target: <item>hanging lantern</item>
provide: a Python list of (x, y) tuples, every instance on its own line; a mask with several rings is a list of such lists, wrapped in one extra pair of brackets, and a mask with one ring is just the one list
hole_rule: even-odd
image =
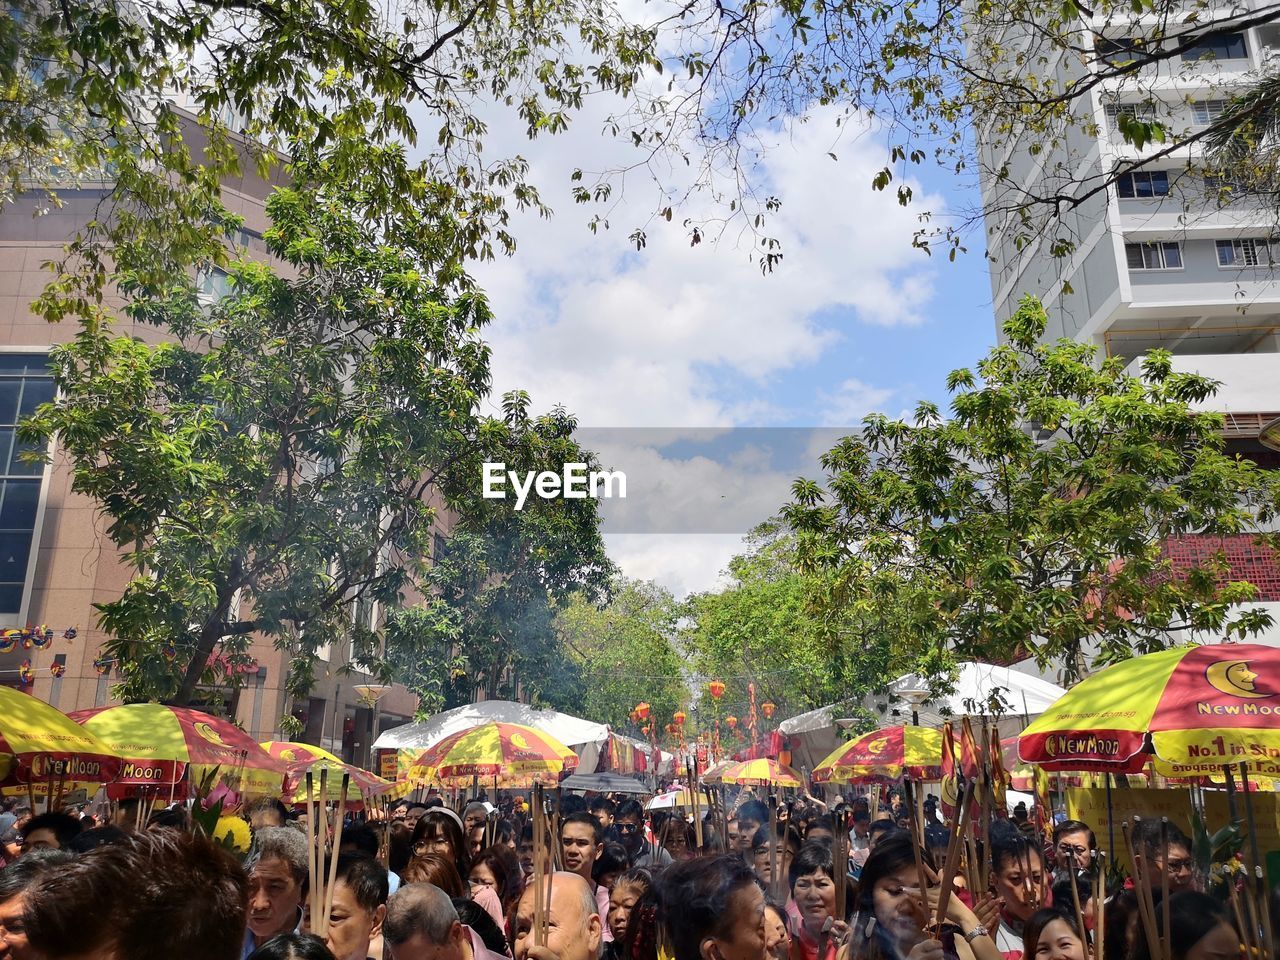
[(22, 630), (10, 629), (6, 629), (0, 635), (0, 653), (6, 654), (12, 652), (17, 646), (23, 634)]
[(93, 666), (98, 675), (104, 675), (110, 672), (112, 665), (115, 661), (104, 656), (100, 656), (93, 661)]
[(177, 647), (170, 641), (166, 641), (161, 646), (160, 651), (163, 658), (168, 662), (172, 663), (177, 658)]
[(647, 720), (650, 714), (650, 705), (646, 702), (640, 702), (635, 709), (635, 713), (640, 720)]
[(775, 713), (776, 705), (769, 701), (762, 703), (760, 707), (761, 711), (766, 719), (771, 719)]
[(63, 631), (63, 638), (67, 640), (73, 640), (77, 637), (78, 633), (77, 629), (74, 627), (70, 627)]
[(19, 679), (22, 685), (31, 685), (34, 681), (34, 671), (30, 659), (23, 661), (18, 670)]
[(684, 711), (677, 711), (673, 716), (673, 720), (676, 726), (683, 726), (688, 718)]
[(726, 684), (722, 681), (718, 680), (714, 680), (709, 683), (708, 688), (710, 694), (713, 699), (718, 701), (724, 694), (726, 690)]
[(52, 643), (54, 636), (54, 631), (45, 624), (31, 630), (32, 643), (38, 649), (43, 649), (47, 647)]
[(731, 715), (726, 717), (725, 721), (727, 725), (731, 730), (735, 729), (738, 723), (738, 717)]
[(50, 665), (50, 674), (56, 679), (61, 677), (65, 674), (66, 668), (64, 664), (56, 662)]

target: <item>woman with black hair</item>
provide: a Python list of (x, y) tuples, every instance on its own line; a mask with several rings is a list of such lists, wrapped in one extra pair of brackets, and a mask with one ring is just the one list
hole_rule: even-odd
[(411, 850), (415, 857), (432, 854), (443, 857), (452, 862), (460, 877), (468, 877), (470, 872), (470, 861), (460, 818), (452, 811), (442, 807), (428, 809), (417, 822), (412, 835)]
[[(1220, 960), (1240, 957), (1242, 946), (1240, 936), (1232, 923), (1226, 905), (1209, 895), (1197, 891), (1186, 890), (1170, 895), (1168, 903), (1169, 928), (1167, 935), (1164, 926), (1165, 910), (1156, 909), (1156, 924), (1159, 934), (1168, 947), (1170, 960)], [(1130, 960), (1151, 960), (1150, 948), (1145, 937), (1140, 932), (1135, 938)]]
[(310, 934), (289, 933), (277, 936), (269, 940), (249, 955), (248, 960), (334, 960), (333, 954), (328, 949), (323, 939)]
[(792, 942), (790, 954), (793, 960), (835, 960), (838, 948), (848, 934), (848, 902), (837, 904), (831, 845), (820, 840), (805, 842), (790, 864), (788, 878), (791, 895), (800, 917), (792, 923)]
[(1023, 940), (1023, 960), (1090, 960), (1087, 932), (1078, 925), (1074, 910), (1070, 913), (1055, 907), (1039, 909), (1024, 925)]
[[(944, 927), (941, 931), (932, 930), (939, 892), (936, 887), (922, 893), (912, 838), (906, 833), (889, 835), (879, 842), (867, 861), (861, 874), (856, 912), (850, 933), (850, 957), (857, 960), (1003, 960), (990, 935), (974, 914), (953, 892), (947, 904)], [(936, 878), (931, 860), (925, 851), (921, 859), (928, 876)]]
[(688, 860), (666, 868), (658, 885), (659, 912), (665, 935), (665, 945), (676, 960), (767, 960), (765, 928), (765, 898), (754, 873), (739, 855)]

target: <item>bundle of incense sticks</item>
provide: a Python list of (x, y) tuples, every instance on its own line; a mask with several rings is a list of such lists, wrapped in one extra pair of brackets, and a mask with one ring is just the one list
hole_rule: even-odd
[(541, 784), (534, 784), (532, 796), (532, 815), (534, 850), (533, 866), (534, 902), (533, 934), (535, 946), (546, 947), (547, 941), (551, 874), (548, 847), (548, 821), (544, 791)]
[(837, 920), (847, 920), (848, 872), (850, 853), (850, 831), (852, 827), (852, 819), (849, 811), (843, 810), (835, 816), (835, 830), (832, 843), (835, 915)]
[[(306, 773), (308, 828), (308, 863), (310, 927), (311, 932), (323, 938), (327, 935), (337, 878), (337, 863), (343, 830), (350, 779), (349, 773), (343, 772), (332, 828), (328, 824), (329, 796), (328, 768), (321, 767), (318, 795), (313, 793), (314, 779), (311, 770)], [(324, 872), (326, 847), (329, 855), (327, 877)]]
[(935, 923), (936, 928), (940, 929), (945, 919), (948, 905), (950, 901), (971, 821), (970, 813), (974, 795), (974, 787), (972, 783), (966, 785), (957, 814), (957, 819), (948, 842)]
[(770, 894), (776, 899), (785, 899), (779, 877), (778, 834), (778, 799), (776, 795), (771, 794), (768, 799), (770, 817), (769, 828)]
[(1250, 927), (1250, 938), (1246, 940), (1246, 948), (1252, 953), (1256, 947), (1256, 955), (1276, 957), (1274, 932), (1271, 920), (1268, 892), (1258, 840), (1253, 797), (1249, 782), (1249, 772), (1246, 764), (1242, 761), (1239, 765), (1250, 845), (1249, 881), (1244, 885), (1255, 926)]
[(909, 827), (912, 838), (912, 847), (919, 888), (919, 893), (927, 915), (927, 900), (928, 880), (922, 855), (924, 843), (923, 816), (916, 804), (916, 794), (910, 778), (904, 778), (903, 785), (909, 820)]
[[(1122, 831), (1128, 852), (1138, 905), (1141, 928), (1153, 960), (1172, 960), (1166, 948), (1166, 938), (1161, 937), (1156, 918), (1154, 902), (1150, 883), (1152, 866), (1144, 851), (1138, 850), (1132, 834), (1141, 824), (1141, 818), (1136, 817), (1122, 821)], [(1163, 888), (1167, 893), (1167, 871), (1161, 871), (1163, 875)], [(1167, 894), (1163, 903), (1167, 910)]]

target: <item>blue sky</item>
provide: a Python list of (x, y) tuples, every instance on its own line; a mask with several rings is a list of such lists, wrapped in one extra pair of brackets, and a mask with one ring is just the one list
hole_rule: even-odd
[[(816, 111), (775, 134), (756, 173), (762, 187), (784, 201), (769, 230), (782, 239), (785, 258), (773, 275), (761, 276), (748, 245), (731, 236), (691, 248), (679, 223), (650, 226), (648, 246), (638, 254), (626, 240), (632, 225), (647, 221), (664, 200), (652, 183), (633, 177), (609, 216), (613, 229), (594, 235), (584, 225), (592, 212), (568, 200), (568, 172), (575, 167), (601, 169), (618, 162), (621, 147), (584, 117), (565, 135), (528, 143), (512, 132), (505, 146), (529, 158), (534, 178), (557, 214), (549, 220), (518, 217), (513, 225), (520, 245), (514, 256), (476, 269), (498, 317), (491, 329), (496, 392), (519, 386), (530, 391), (537, 409), (561, 402), (589, 427), (806, 427), (854, 425), (872, 409), (898, 416), (924, 397), (945, 404), (945, 376), (953, 367), (974, 364), (996, 339), (980, 230), (969, 234), (970, 251), (953, 262), (911, 248), (919, 212), (972, 210), (978, 198), (943, 170), (922, 169), (913, 185), (917, 202), (904, 210), (890, 193), (873, 193), (869, 182), (885, 160), (875, 136), (856, 132), (833, 144), (834, 116)], [(725, 534), (618, 534), (604, 528), (610, 553), (628, 575), (657, 580), (680, 594), (714, 588), (740, 540)], [(664, 459), (663, 450), (647, 450), (645, 469), (668, 468), (672, 490), (702, 488), (714, 497), (760, 495), (761, 485), (740, 484), (743, 465)], [(777, 475), (760, 503), (781, 505), (790, 478)]]

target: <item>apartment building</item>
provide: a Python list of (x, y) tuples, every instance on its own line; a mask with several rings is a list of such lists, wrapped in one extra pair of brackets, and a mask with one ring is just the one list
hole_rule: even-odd
[[(41, 197), (29, 194), (0, 210), (0, 629), (47, 624), (54, 636), (48, 646), (17, 644), (0, 655), (0, 683), (21, 688), (65, 711), (111, 704), (112, 664), (100, 662), (100, 646), (105, 637), (96, 624), (94, 604), (117, 598), (132, 575), (105, 534), (106, 523), (93, 500), (72, 491), (70, 466), (55, 448), (51, 463), (40, 467), (23, 462), (13, 433), (17, 421), (53, 395), (54, 385), (46, 365), (50, 348), (75, 336), (75, 324), (51, 325), (31, 313), (29, 305), (51, 276), (41, 265), (59, 257), (63, 246), (90, 217), (98, 216), (111, 184), (82, 184), (60, 191), (63, 206), (44, 211)], [(416, 698), (400, 685), (382, 688), (358, 669), (347, 673), (351, 649), (325, 650), (315, 689), (301, 702), (291, 702), (285, 688), (290, 658), (264, 637), (254, 637), (250, 652), (255, 661), (243, 670), (242, 683), (201, 691), (201, 707), (236, 719), (256, 740), (281, 739), (280, 718), (291, 714), (303, 725), (303, 739), (367, 766), (373, 742), (382, 730), (409, 721), (416, 708)], [(268, 225), (264, 205), (273, 185), (250, 173), (223, 186), (227, 208), (245, 218), (237, 244), (251, 256), (267, 254), (261, 238)], [(157, 330), (121, 319), (118, 332), (152, 341), (162, 335)], [(202, 288), (211, 298), (224, 291), (226, 278), (216, 271), (202, 278)]]
[[(1280, 468), (1280, 230), (1273, 207), (1211, 168), (1194, 137), (1223, 112), (1232, 96), (1262, 74), (1280, 69), (1280, 25), (1235, 30), (1227, 27), (1162, 61), (1147, 63), (1142, 51), (1151, 49), (1154, 19), (1137, 15), (1122, 22), (1097, 18), (1082, 22), (1078, 40), (1085, 55), (1059, 50), (1043, 68), (1060, 89), (1088, 73), (1097, 62), (1142, 64), (1125, 76), (1092, 85), (1075, 103), (1075, 122), (1051, 143), (995, 136), (990, 126), (979, 128), (978, 145), (997, 331), (1026, 292), (1041, 297), (1049, 313), (1048, 339), (1065, 337), (1095, 344), (1102, 353), (1138, 364), (1147, 351), (1160, 347), (1173, 353), (1175, 368), (1211, 376), (1224, 385), (1208, 405), (1225, 414), (1228, 448), (1267, 467)], [(1280, 556), (1256, 549), (1250, 537), (1211, 540), (1189, 537), (1165, 547), (1176, 564), (1222, 548), (1236, 573), (1253, 582), (1276, 621), (1280, 623)], [(1060, 230), (1016, 244), (1013, 239), (1023, 228), (1011, 208), (1026, 193), (1076, 195), (1136, 160), (1148, 162), (1064, 213)], [(1132, 146), (1118, 132), (1123, 116), (1161, 121), (1193, 142), (1171, 150), (1167, 142)], [(1262, 7), (1256, 2), (1201, 10), (1199, 23), (1237, 19)], [(1054, 239), (1068, 237), (1075, 247), (1067, 256), (1055, 255)], [(1280, 626), (1266, 640), (1280, 644)]]

